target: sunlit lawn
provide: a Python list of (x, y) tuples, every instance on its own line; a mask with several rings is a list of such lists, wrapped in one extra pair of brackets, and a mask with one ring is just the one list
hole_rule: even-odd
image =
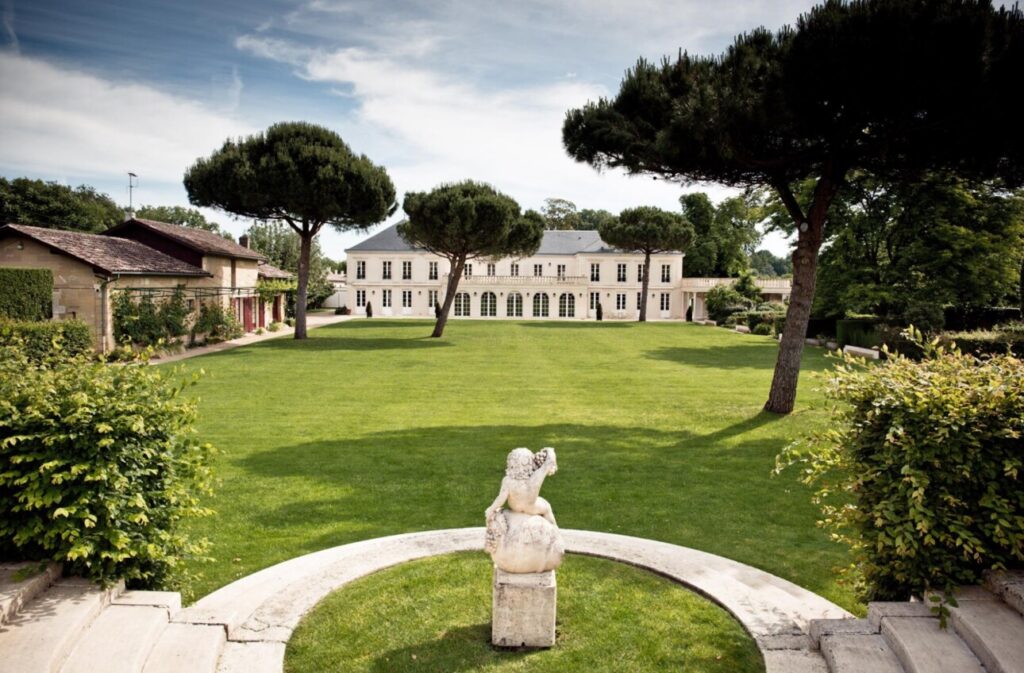
[(314, 330), (306, 343), (284, 338), (188, 361), (186, 368), (207, 370), (199, 387), (202, 436), (224, 451), (216, 466), (222, 482), (212, 505), (218, 513), (193, 527), (215, 543), (216, 562), (199, 568), (206, 576), (193, 587), (192, 599), (263, 567), (305, 553), (371, 537), (419, 530), (483, 525), (483, 511), (498, 489), (507, 452), (516, 446), (557, 448), (560, 470), (543, 488), (562, 527), (607, 531), (668, 541), (725, 556), (785, 577), (850, 609), (857, 607), (849, 591), (836, 585), (831, 569), (845, 561), (842, 551), (817, 526), (808, 491), (791, 474), (771, 477), (774, 457), (783, 446), (825, 422), (824, 404), (811, 373), (829, 366), (820, 349), (808, 349), (796, 412), (784, 418), (761, 412), (770, 382), (777, 346), (773, 340), (704, 326), (670, 324), (453, 321), (442, 340), (429, 339), (429, 321), (356, 320)]

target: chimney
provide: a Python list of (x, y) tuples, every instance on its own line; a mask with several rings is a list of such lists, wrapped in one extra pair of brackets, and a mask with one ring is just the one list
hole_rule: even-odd
[(250, 240), (248, 234), (244, 234), (239, 237), (238, 241), (241, 246), (246, 248), (250, 248)]

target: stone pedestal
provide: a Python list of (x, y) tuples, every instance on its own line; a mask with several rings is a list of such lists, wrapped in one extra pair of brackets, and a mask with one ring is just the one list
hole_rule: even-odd
[(555, 645), (555, 629), (557, 589), (555, 571), (536, 573), (509, 573), (495, 567), (493, 582), (492, 627), (492, 644), (502, 647), (527, 647), (546, 648)]

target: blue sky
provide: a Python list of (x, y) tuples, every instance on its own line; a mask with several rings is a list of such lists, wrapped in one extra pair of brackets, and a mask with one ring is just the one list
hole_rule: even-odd
[[(387, 168), (399, 192), (425, 190), (445, 181), (469, 178), (487, 181), (516, 198), (524, 208), (539, 208), (546, 197), (568, 198), (580, 207), (620, 209), (646, 204), (675, 209), (683, 191), (705, 190), (718, 200), (731, 192), (714, 185), (685, 186), (612, 172), (600, 173), (570, 160), (560, 146), (560, 127), (565, 110), (616, 91), (623, 71), (640, 56), (656, 59), (683, 49), (699, 53), (719, 53), (737, 33), (762, 24), (773, 28), (792, 21), (812, 3), (792, 0), (742, 0), (714, 3), (698, 0), (551, 0), (534, 2), (282, 0), (217, 1), (0, 0), (0, 174), (10, 177), (25, 175), (74, 185), (88, 183), (127, 204), (126, 172), (140, 174), (136, 204), (188, 205), (180, 177), (192, 161), (213, 151), (226, 139), (259, 130), (276, 121), (307, 120), (336, 129), (352, 147)], [(334, 258), (367, 234), (327, 232), (320, 241)], [(247, 226), (224, 213), (206, 213), (237, 234)], [(772, 235), (764, 243), (778, 254), (787, 250), (784, 240)]]

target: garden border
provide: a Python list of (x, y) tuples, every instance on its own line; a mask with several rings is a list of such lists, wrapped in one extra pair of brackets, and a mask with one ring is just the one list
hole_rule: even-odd
[[(484, 531), (482, 527), (419, 532), (372, 539), (331, 548), (285, 561), (240, 579), (208, 595), (174, 616), (171, 621), (186, 624), (224, 626), (228, 639), (218, 667), (218, 672), (282, 673), (286, 644), (302, 617), (330, 593), (361, 577), (408, 561), (462, 551), (483, 551)], [(567, 551), (614, 560), (646, 569), (678, 582), (715, 602), (733, 615), (754, 639), (765, 660), (767, 673), (822, 670), (808, 634), (809, 620), (851, 617), (849, 613), (829, 601), (797, 585), (747, 565), (701, 551), (664, 542), (614, 534), (579, 530), (562, 530)]]

